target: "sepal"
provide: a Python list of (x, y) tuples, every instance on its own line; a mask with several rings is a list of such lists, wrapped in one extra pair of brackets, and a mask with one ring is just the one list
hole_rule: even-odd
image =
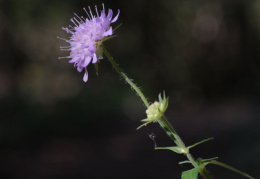
[(97, 77), (98, 75), (98, 63), (94, 63), (94, 67), (96, 72)]
[(232, 171), (240, 174), (241, 175), (250, 179), (254, 179), (254, 178), (246, 173), (239, 171), (241, 170), (236, 169), (233, 167), (221, 162), (214, 160), (213, 160), (208, 163), (212, 164), (217, 165)]

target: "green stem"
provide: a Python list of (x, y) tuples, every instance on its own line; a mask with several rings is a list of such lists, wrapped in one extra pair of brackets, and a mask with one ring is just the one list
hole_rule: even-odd
[(194, 167), (197, 167), (198, 165), (194, 158), (193, 157), (190, 153), (187, 153), (186, 155), (189, 160)]
[(102, 46), (101, 47), (104, 53), (107, 57), (119, 75), (123, 77), (128, 84), (133, 88), (140, 97), (141, 98), (143, 102), (146, 105), (147, 109), (150, 105), (148, 101), (140, 89), (140, 88), (137, 87), (132, 81), (132, 80), (127, 77), (122, 71), (113, 59), (109, 52)]
[[(171, 137), (178, 147), (182, 148), (187, 153), (184, 153), (193, 166), (194, 168), (199, 166), (198, 165), (198, 164), (189, 151), (186, 147), (184, 143), (180, 137), (174, 129), (167, 119), (163, 116), (160, 120), (158, 120), (159, 123), (170, 137)], [(200, 172), (202, 176), (206, 179), (211, 179), (211, 178), (205, 168)]]
[(202, 176), (206, 179), (211, 179), (211, 177), (208, 173), (206, 169), (207, 168), (203, 168), (202, 172), (201, 173)]
[[(172, 126), (164, 116), (158, 121), (158, 122), (168, 135), (176, 144), (178, 146), (184, 150), (187, 151), (185, 154), (188, 159), (195, 168), (196, 166), (197, 168), (198, 164), (191, 154), (189, 152), (184, 143), (179, 136)], [(122, 71), (113, 59), (109, 52), (101, 45), (101, 47), (104, 53), (107, 57), (119, 75), (123, 77), (128, 84), (133, 88), (142, 100), (146, 107), (148, 108), (150, 105), (147, 99), (142, 92), (132, 81), (132, 80), (127, 77)], [(200, 173), (204, 176), (205, 179), (210, 179), (209, 175), (207, 174), (206, 170), (202, 170), (204, 171)]]
[(177, 146), (181, 148), (185, 151), (187, 152), (185, 154), (186, 156), (194, 167), (197, 167), (198, 165), (194, 158), (193, 157), (189, 152), (189, 151), (180, 137), (177, 133), (172, 126), (164, 116), (161, 118), (162, 119), (158, 121), (159, 123), (170, 137), (173, 139)]

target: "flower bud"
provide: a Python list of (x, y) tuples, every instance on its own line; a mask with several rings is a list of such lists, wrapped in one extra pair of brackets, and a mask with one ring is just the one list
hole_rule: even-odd
[(159, 94), (159, 101), (156, 101), (150, 105), (146, 111), (147, 117), (147, 118), (140, 121), (144, 122), (146, 122), (137, 128), (138, 129), (152, 122), (156, 122), (156, 121), (160, 120), (160, 119), (164, 114), (168, 106), (168, 98), (165, 97), (165, 92), (163, 98), (161, 98), (161, 94)]
[(147, 118), (151, 120), (155, 120), (160, 118), (163, 114), (165, 110), (164, 108), (164, 104), (157, 101), (154, 102), (154, 103), (150, 105), (148, 109), (146, 110)]

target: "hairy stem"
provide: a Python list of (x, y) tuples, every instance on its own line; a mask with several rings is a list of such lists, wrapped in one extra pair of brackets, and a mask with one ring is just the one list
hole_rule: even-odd
[(109, 52), (102, 46), (101, 47), (102, 49), (105, 55), (106, 55), (110, 62), (113, 66), (119, 75), (123, 77), (128, 84), (133, 88), (142, 100), (146, 107), (148, 108), (150, 105), (148, 101), (140, 89), (140, 88), (137, 87), (132, 81), (132, 80), (127, 77), (122, 71), (113, 59)]

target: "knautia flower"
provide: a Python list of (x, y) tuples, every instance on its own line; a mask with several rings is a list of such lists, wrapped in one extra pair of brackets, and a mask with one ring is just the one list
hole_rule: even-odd
[(99, 59), (103, 59), (102, 50), (100, 46), (105, 40), (109, 39), (113, 35), (113, 31), (110, 23), (117, 21), (120, 12), (118, 9), (118, 13), (112, 20), (113, 12), (110, 8), (108, 11), (108, 13), (106, 16), (104, 5), (103, 3), (103, 10), (99, 13), (96, 5), (95, 8), (96, 16), (92, 14), (91, 8), (89, 6), (89, 12), (84, 8), (83, 8), (86, 13), (88, 18), (80, 17), (74, 12), (75, 17), (71, 18), (71, 22), (76, 26), (63, 27), (61, 28), (71, 35), (69, 40), (58, 37), (60, 39), (64, 40), (70, 44), (69, 46), (64, 46), (60, 47), (62, 51), (70, 51), (70, 55), (65, 57), (59, 57), (59, 59), (66, 58), (71, 58), (68, 63), (74, 63), (74, 65), (80, 73), (84, 68), (85, 70), (83, 80), (85, 83), (88, 79), (88, 75), (87, 66), (90, 64), (91, 60), (93, 64), (97, 63)]

